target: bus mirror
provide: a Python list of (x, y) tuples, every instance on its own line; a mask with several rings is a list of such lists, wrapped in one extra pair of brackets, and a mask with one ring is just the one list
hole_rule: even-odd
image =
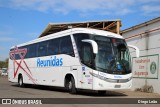
[(81, 41), (83, 42), (90, 43), (91, 44), (93, 49), (93, 53), (96, 54), (98, 53), (98, 47), (97, 43), (93, 40), (88, 39), (84, 39), (84, 40)]
[(136, 52), (136, 56), (138, 59), (140, 52), (138, 47), (137, 49), (137, 47), (132, 45), (128, 45), (128, 47), (134, 49)]

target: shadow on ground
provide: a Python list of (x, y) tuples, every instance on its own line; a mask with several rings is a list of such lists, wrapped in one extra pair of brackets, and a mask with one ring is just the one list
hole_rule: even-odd
[[(106, 91), (106, 93), (104, 94), (98, 94), (98, 92), (97, 91), (89, 90), (78, 90), (76, 94), (75, 95), (91, 96), (94, 97), (113, 97), (111, 96), (115, 97), (118, 96), (116, 97), (120, 97), (129, 96), (127, 95), (126, 94), (122, 92), (110, 91)], [(40, 90), (54, 91), (58, 92), (69, 93), (65, 88), (59, 87), (48, 86), (36, 85), (25, 85), (23, 88), (28, 88)], [(12, 86), (21, 88), (22, 87), (20, 87), (16, 84), (12, 85)]]

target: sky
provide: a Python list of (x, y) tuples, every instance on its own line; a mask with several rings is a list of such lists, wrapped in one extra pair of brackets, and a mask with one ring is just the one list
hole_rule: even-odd
[(123, 30), (136, 25), (155, 18), (160, 16), (160, 0), (0, 0), (0, 61), (2, 61), (9, 57), (9, 50), (11, 46), (15, 46), (22, 43), (35, 39), (39, 36), (49, 23), (78, 22), (89, 21), (108, 20), (112, 20), (119, 19), (122, 21), (122, 25), (121, 30)]

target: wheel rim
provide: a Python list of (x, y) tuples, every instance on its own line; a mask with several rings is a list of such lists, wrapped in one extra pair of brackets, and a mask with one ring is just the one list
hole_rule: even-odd
[(69, 89), (73, 88), (72, 87), (72, 82), (70, 80), (69, 85)]
[(22, 79), (19, 80), (19, 85), (22, 86)]

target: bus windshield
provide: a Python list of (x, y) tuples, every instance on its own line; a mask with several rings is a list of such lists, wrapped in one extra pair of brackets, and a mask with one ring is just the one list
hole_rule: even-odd
[[(116, 74), (120, 75), (123, 74), (127, 74), (131, 73), (131, 59), (130, 55), (129, 50), (126, 43), (124, 39), (114, 38), (104, 36), (88, 34), (75, 34), (74, 36), (76, 44), (77, 44), (78, 52), (82, 63), (98, 71), (103, 72), (110, 74)], [(95, 55), (91, 55), (94, 53), (89, 51), (91, 51), (91, 48), (89, 48), (88, 44), (81, 42), (83, 39), (89, 39), (93, 40), (97, 43), (98, 47), (98, 52), (95, 56), (94, 58), (92, 57)]]
[(130, 65), (131, 60), (130, 56), (129, 51), (125, 42), (123, 39), (111, 38), (103, 37), (99, 36), (95, 36), (95, 41), (97, 42), (98, 46), (98, 54), (96, 54), (95, 63), (95, 69), (99, 71), (105, 72), (111, 74), (126, 74), (131, 73), (131, 63)]

